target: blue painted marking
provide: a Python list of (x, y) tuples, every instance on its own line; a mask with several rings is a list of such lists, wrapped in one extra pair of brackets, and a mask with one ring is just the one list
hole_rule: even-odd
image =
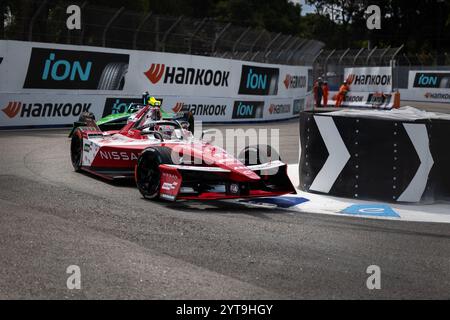
[(267, 198), (262, 198), (247, 200), (248, 199), (239, 201), (254, 204), (271, 204), (281, 208), (290, 208), (309, 201), (310, 200), (305, 198), (299, 197), (293, 197), (279, 196), (281, 197)]
[(356, 215), (368, 216), (387, 217), (395, 217), (400, 218), (400, 215), (395, 212), (390, 206), (382, 204), (369, 204), (367, 205), (353, 205), (341, 211), (341, 213)]

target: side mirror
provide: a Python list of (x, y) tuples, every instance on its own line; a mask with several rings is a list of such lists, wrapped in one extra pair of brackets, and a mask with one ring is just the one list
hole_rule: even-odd
[(210, 129), (202, 131), (201, 138), (203, 140), (205, 134), (211, 133), (215, 133), (216, 131), (216, 129)]

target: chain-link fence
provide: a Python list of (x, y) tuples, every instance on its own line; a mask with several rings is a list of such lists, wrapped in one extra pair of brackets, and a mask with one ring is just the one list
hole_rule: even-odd
[(0, 34), (0, 38), (8, 39), (107, 47), (129, 49), (192, 54), (260, 62), (296, 65), (311, 65), (324, 45), (322, 42), (272, 32), (262, 29), (240, 27), (208, 18), (196, 19), (181, 16), (175, 17), (154, 14), (150, 12), (139, 12), (127, 10), (123, 8), (109, 8), (92, 5), (87, 1), (79, 5), (82, 12), (82, 23), (81, 30), (68, 30), (66, 26), (67, 15), (66, 8), (72, 3), (59, 1), (57, 7), (53, 1), (39, 0), (30, 0), (28, 8), (23, 8), (20, 16), (11, 17), (5, 20), (5, 26)]
[[(367, 48), (335, 50), (321, 50), (314, 61), (314, 78), (321, 77), (327, 80), (332, 90), (336, 90), (344, 79), (344, 68), (357, 67), (384, 66), (393, 66), (393, 86), (400, 89), (408, 87), (408, 76), (410, 70), (450, 70), (450, 56), (446, 53), (442, 53), (440, 57), (434, 56), (430, 54), (420, 54), (411, 55), (404, 52), (404, 46), (395, 47), (367, 49)], [(445, 61), (446, 66), (437, 66), (436, 61)]]

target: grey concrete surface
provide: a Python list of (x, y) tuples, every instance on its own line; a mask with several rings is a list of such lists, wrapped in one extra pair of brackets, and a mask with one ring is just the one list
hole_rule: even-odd
[[(186, 202), (174, 203), (144, 201), (132, 183), (109, 183), (86, 174), (74, 173), (70, 163), (67, 130), (42, 130), (21, 132), (0, 132), (0, 299), (115, 299), (308, 299), (313, 298), (336, 299), (403, 299), (408, 298), (431, 299), (450, 299), (450, 225), (359, 219), (245, 207), (235, 204), (220, 202)], [(289, 162), (295, 162), (298, 155), (297, 121), (260, 126), (280, 129), (282, 157)], [(381, 290), (368, 290), (366, 285), (368, 265), (378, 265), (381, 269)], [(66, 269), (70, 264), (81, 267), (81, 290), (68, 290)]]

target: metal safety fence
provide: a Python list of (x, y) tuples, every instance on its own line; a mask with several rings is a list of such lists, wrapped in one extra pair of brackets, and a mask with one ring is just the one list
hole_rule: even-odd
[[(374, 67), (391, 66), (393, 71), (393, 88), (400, 89), (408, 88), (408, 78), (410, 70), (450, 70), (450, 55), (442, 52), (440, 57), (430, 54), (409, 54), (404, 51), (404, 46), (399, 47), (377, 48), (370, 49), (366, 48), (331, 50), (321, 50), (314, 61), (313, 66), (313, 74), (314, 78), (322, 77), (327, 80), (332, 90), (336, 90), (344, 79), (344, 68), (367, 67)], [(444, 61), (446, 65), (436, 65), (436, 61)]]
[(7, 12), (8, 7), (2, 6), (6, 18), (0, 33), (0, 39), (7, 39), (108, 47), (117, 48), (202, 55), (250, 61), (294, 65), (311, 65), (324, 45), (322, 42), (300, 38), (295, 36), (272, 32), (262, 29), (232, 25), (228, 23), (209, 18), (197, 19), (182, 16), (176, 17), (161, 15), (150, 12), (139, 12), (118, 8), (110, 8), (97, 6), (86, 1), (78, 3), (82, 11), (81, 30), (68, 30), (66, 23), (67, 17), (66, 8), (75, 2), (70, 2), (46, 0), (29, 0), (27, 8), (22, 8), (19, 16), (11, 16), (11, 12)]

